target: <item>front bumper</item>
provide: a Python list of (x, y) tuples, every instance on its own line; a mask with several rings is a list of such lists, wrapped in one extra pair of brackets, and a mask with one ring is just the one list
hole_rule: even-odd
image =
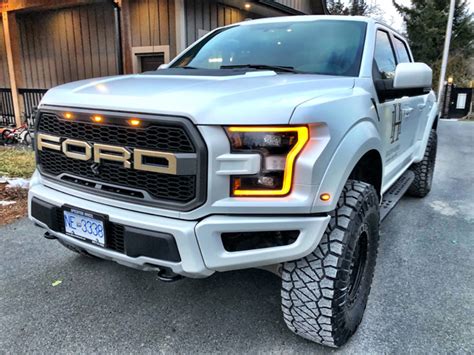
[[(210, 216), (198, 221), (190, 221), (158, 216), (144, 213), (140, 213), (81, 199), (46, 186), (38, 182), (31, 185), (29, 195), (29, 218), (46, 229), (64, 243), (83, 249), (89, 253), (101, 258), (111, 260), (127, 266), (144, 270), (158, 270), (162, 267), (171, 269), (174, 273), (189, 277), (206, 277), (217, 271), (224, 271), (270, 265), (300, 258), (312, 252), (319, 243), (329, 221), (330, 216), (308, 216), (304, 217), (288, 216), (244, 216), (220, 215)], [(31, 211), (31, 202), (33, 198), (43, 201), (58, 208), (64, 205), (72, 206), (94, 212), (107, 215), (110, 222), (149, 231), (170, 234), (175, 238), (181, 261), (176, 262), (141, 256), (132, 257), (113, 250), (96, 246), (69, 236), (51, 228), (37, 218), (33, 217)], [(295, 242), (289, 245), (232, 252), (225, 251), (220, 234), (231, 232), (283, 231), (285, 230), (298, 230), (300, 234)]]

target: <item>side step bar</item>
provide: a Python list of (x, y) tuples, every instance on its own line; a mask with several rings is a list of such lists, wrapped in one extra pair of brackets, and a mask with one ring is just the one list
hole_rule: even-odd
[(382, 222), (385, 219), (389, 213), (396, 205), (403, 196), (415, 178), (415, 174), (411, 171), (407, 170), (392, 186), (384, 195), (380, 207), (380, 218)]

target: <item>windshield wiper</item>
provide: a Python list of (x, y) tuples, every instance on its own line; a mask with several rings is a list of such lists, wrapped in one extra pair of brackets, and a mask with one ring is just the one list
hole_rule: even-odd
[(243, 64), (241, 65), (223, 65), (219, 68), (222, 69), (235, 69), (244, 68), (266, 70), (270, 70), (283, 72), (300, 73), (302, 73), (299, 71), (294, 69), (294, 67), (288, 66), (278, 66), (274, 65), (258, 64)]

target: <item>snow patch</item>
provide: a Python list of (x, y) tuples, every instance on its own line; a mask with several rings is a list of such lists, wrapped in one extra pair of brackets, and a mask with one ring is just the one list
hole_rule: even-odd
[(0, 184), (4, 184), (8, 185), (5, 187), (10, 188), (21, 188), (28, 189), (29, 185), (29, 179), (20, 178), (16, 178), (0, 177)]
[(458, 216), (465, 219), (466, 221), (470, 222), (474, 221), (474, 203), (461, 201), (453, 201), (449, 203), (442, 201), (434, 201), (430, 203), (430, 205), (434, 211), (439, 213), (445, 216)]
[(430, 203), (430, 206), (437, 212), (443, 215), (448, 216), (453, 216), (457, 214), (458, 212), (456, 208), (451, 207), (448, 203), (441, 201), (434, 201)]

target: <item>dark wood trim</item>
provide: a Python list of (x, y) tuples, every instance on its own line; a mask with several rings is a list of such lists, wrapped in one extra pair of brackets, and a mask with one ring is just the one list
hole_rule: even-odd
[(130, 4), (129, 0), (117, 0), (116, 2), (120, 9), (120, 21), (122, 50), (123, 66), (123, 74), (129, 74), (133, 73), (132, 43), (131, 36), (131, 31), (130, 8)]

